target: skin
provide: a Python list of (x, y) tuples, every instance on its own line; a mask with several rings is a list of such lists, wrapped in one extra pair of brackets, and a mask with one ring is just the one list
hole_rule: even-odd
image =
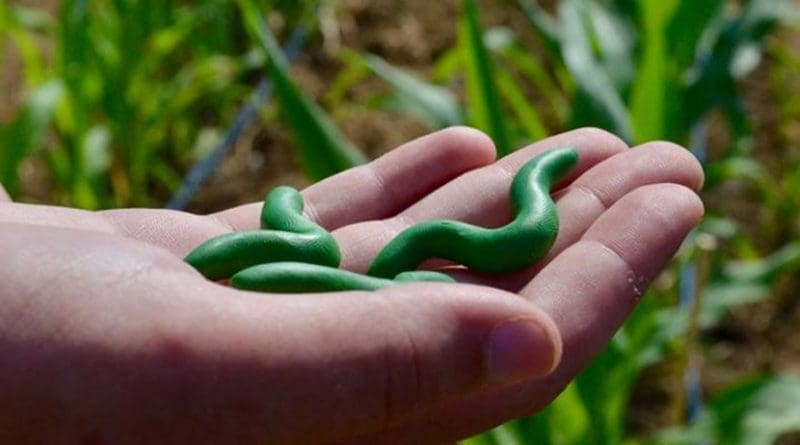
[(461, 270), (458, 284), (414, 283), (373, 291), (283, 296), (245, 292), (210, 283), (181, 259), (201, 241), (234, 230), (258, 229), (259, 202), (205, 217), (161, 210), (122, 210), (92, 213), (57, 207), (0, 203), (0, 241), (6, 260), (0, 274), (0, 443), (375, 444), (446, 444), (546, 406), (605, 345), (703, 212), (695, 191), (702, 185), (702, 169), (682, 147), (657, 142), (632, 151), (608, 133), (589, 129), (554, 136), (494, 163), (490, 140), (471, 129), (450, 129), (409, 143), (369, 165), (330, 178), (303, 191), (307, 216), (332, 233), (341, 247), (343, 268), (362, 273), (384, 245), (406, 227), (430, 219), (455, 219), (482, 226), (498, 226), (511, 216), (508, 194), (511, 178), (524, 162), (548, 148), (575, 146), (581, 162), (554, 194), (562, 225), (553, 248), (538, 265), (507, 277), (493, 277)]

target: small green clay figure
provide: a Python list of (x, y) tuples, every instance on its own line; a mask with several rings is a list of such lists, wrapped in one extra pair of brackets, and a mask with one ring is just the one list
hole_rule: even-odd
[(550, 189), (554, 183), (563, 178), (577, 164), (577, 152), (570, 149), (559, 149), (546, 152), (527, 162), (516, 175), (511, 185), (510, 198), (515, 217), (508, 225), (494, 229), (483, 228), (456, 221), (444, 220), (426, 221), (411, 227), (398, 235), (377, 255), (369, 271), (369, 275), (387, 278), (406, 270), (412, 270), (425, 260), (435, 258), (450, 260), (481, 272), (494, 273), (515, 272), (533, 264), (548, 252), (558, 233), (559, 223), (555, 205), (550, 196)]
[(510, 197), (515, 217), (509, 224), (499, 228), (490, 229), (450, 220), (426, 221), (411, 227), (394, 238), (375, 258), (367, 275), (337, 269), (340, 261), (339, 249), (331, 234), (302, 215), (303, 203), (300, 193), (289, 187), (278, 187), (267, 196), (261, 217), (263, 230), (236, 232), (214, 238), (200, 245), (186, 257), (186, 261), (211, 280), (230, 279), (230, 284), (236, 288), (266, 292), (294, 293), (354, 290), (372, 290), (409, 281), (431, 281), (454, 282), (448, 275), (436, 272), (414, 270), (427, 259), (436, 258), (449, 260), (478, 271), (490, 273), (509, 273), (531, 266), (549, 251), (558, 233), (559, 223), (555, 204), (550, 196), (552, 186), (567, 175), (577, 163), (579, 157), (574, 149), (562, 148), (547, 151), (533, 158), (522, 167), (511, 184)]
[(185, 259), (191, 265), (210, 280), (220, 280), (229, 278), (241, 270), (260, 264), (287, 261), (316, 264), (335, 268), (339, 266), (340, 252), (337, 244), (331, 234), (321, 227), (302, 215), (304, 204), (300, 192), (290, 187), (282, 186), (275, 189), (267, 196), (261, 215), (261, 227), (268, 230), (257, 230), (234, 232), (213, 238), (194, 249)]

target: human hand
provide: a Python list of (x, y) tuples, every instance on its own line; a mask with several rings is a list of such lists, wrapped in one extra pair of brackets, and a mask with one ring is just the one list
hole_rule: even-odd
[(0, 443), (431, 443), (450, 442), (545, 407), (609, 340), (647, 286), (702, 215), (702, 204), (691, 190), (700, 188), (703, 170), (685, 150), (662, 142), (631, 151), (615, 137), (597, 130), (581, 130), (550, 138), (495, 163), (491, 141), (474, 130), (451, 129), (414, 141), (365, 167), (353, 169), (304, 190), (308, 215), (334, 233), (342, 249), (343, 267), (362, 272), (379, 249), (401, 229), (424, 219), (447, 218), (483, 225), (500, 225), (510, 216), (506, 193), (515, 169), (548, 147), (573, 146), (582, 158), (576, 171), (556, 193), (562, 229), (548, 258), (526, 272), (492, 278), (465, 271), (452, 272), (466, 284), (413, 283), (372, 292), (282, 296), (241, 292), (206, 281), (180, 259), (198, 243), (227, 231), (257, 228), (259, 203), (204, 217), (162, 210), (120, 210), (94, 213), (64, 208), (0, 203), (0, 244), (8, 257), (0, 274)]

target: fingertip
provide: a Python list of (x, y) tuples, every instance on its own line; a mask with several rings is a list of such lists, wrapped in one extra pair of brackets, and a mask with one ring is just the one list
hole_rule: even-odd
[(564, 133), (563, 132), (562, 137), (573, 139), (575, 140), (575, 145), (584, 146), (590, 146), (595, 147), (595, 151), (599, 154), (609, 156), (629, 149), (629, 145), (620, 137), (606, 130), (596, 127), (584, 127)]
[(676, 189), (674, 193), (681, 195), (685, 203), (682, 207), (686, 209), (687, 220), (689, 224), (689, 230), (690, 230), (700, 224), (705, 214), (705, 206), (701, 198), (696, 191), (684, 186), (673, 184), (672, 186)]
[(549, 137), (516, 151), (499, 162), (505, 162), (511, 171), (515, 171), (532, 157), (548, 150), (560, 148), (571, 148), (575, 150), (578, 156), (578, 166), (561, 182), (561, 186), (568, 184), (596, 165), (612, 157), (629, 149), (628, 145), (620, 138), (602, 129), (589, 127), (563, 133)]
[(687, 230), (697, 225), (703, 218), (705, 211), (704, 204), (696, 191), (689, 187), (681, 184), (670, 183), (654, 184), (641, 187), (633, 192), (632, 200), (638, 198), (646, 201), (650, 207), (659, 207), (671, 210), (673, 215), (677, 215), (681, 216), (680, 220), (684, 221), (686, 226)]
[(680, 145), (669, 141), (653, 141), (634, 147), (638, 150), (646, 150), (652, 152), (658, 152), (664, 160), (665, 166), (667, 168), (677, 169), (685, 179), (680, 182), (695, 191), (701, 190), (705, 180), (705, 176), (703, 167), (699, 160), (693, 155), (691, 151)]
[(599, 242), (624, 259), (630, 268), (638, 271), (635, 275), (649, 280), (657, 274), (669, 260), (691, 230), (701, 221), (704, 211), (703, 204), (696, 192), (683, 185), (668, 183), (662, 183), (642, 186), (624, 196), (602, 215), (584, 235), (583, 240)]
[(440, 139), (440, 149), (445, 150), (459, 156), (466, 157), (472, 160), (478, 165), (486, 165), (494, 162), (497, 156), (496, 146), (490, 136), (478, 129), (466, 126), (454, 126), (442, 130), (434, 134), (433, 136)]

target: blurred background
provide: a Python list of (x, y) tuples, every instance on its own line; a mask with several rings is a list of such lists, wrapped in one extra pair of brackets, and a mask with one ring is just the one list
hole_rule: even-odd
[(490, 133), (502, 154), (552, 134), (587, 124), (608, 129), (633, 144), (666, 138), (687, 147), (705, 164), (707, 216), (605, 352), (549, 409), (537, 416), (512, 422), (463, 443), (471, 445), (560, 444), (800, 444), (800, 173), (800, 6), (789, 0), (441, 0), (334, 0), (322, 1), (210, 0), (199, 2), (172, 0), (0, 0), (0, 181), (16, 200), (97, 209), (130, 206), (167, 207), (205, 213), (261, 198), (279, 183), (302, 186), (377, 156), (410, 139), (449, 125), (468, 124)]

